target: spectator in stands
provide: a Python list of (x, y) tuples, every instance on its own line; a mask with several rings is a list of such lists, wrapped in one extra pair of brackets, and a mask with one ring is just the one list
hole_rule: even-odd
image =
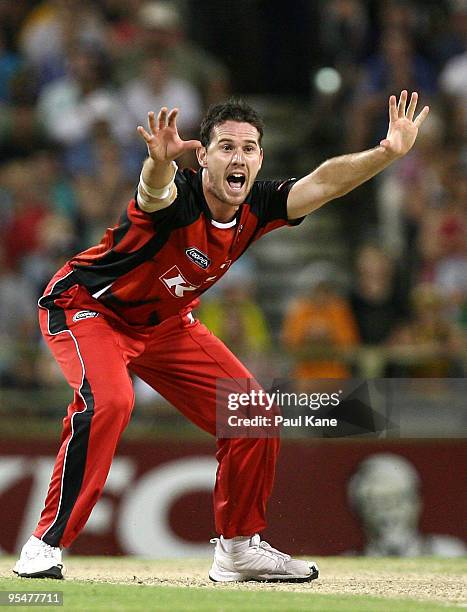
[(462, 323), (467, 299), (467, 255), (466, 251), (467, 237), (467, 221), (465, 205), (467, 198), (467, 181), (461, 148), (443, 146), (444, 124), (435, 112), (427, 122), (427, 129), (420, 140), (418, 150), (403, 160), (396, 170), (391, 169), (382, 175), (378, 190), (378, 199), (383, 245), (404, 265), (406, 280), (412, 285), (422, 281), (432, 283), (442, 290), (446, 301), (445, 310), (449, 310), (451, 320)]
[(428, 99), (436, 93), (436, 78), (433, 68), (427, 60), (416, 53), (413, 37), (408, 30), (391, 28), (384, 30), (381, 35), (379, 52), (370, 58), (363, 67), (362, 79), (355, 92), (355, 102), (351, 107), (348, 116), (350, 122), (348, 128), (348, 146), (352, 151), (371, 146), (380, 141), (384, 134), (384, 105), (382, 101), (394, 91), (399, 91), (409, 83), (409, 87), (421, 92), (424, 98)]
[(229, 78), (226, 68), (214, 57), (188, 40), (183, 25), (181, 15), (172, 1), (145, 1), (138, 13), (139, 34), (137, 39), (139, 43), (117, 68), (121, 80), (126, 81), (138, 72), (138, 67), (146, 55), (163, 50), (169, 56), (171, 72), (174, 77), (190, 82), (197, 90), (202, 100), (204, 106), (217, 102), (225, 98), (229, 92)]
[(44, 145), (46, 137), (37, 119), (35, 106), (37, 99), (36, 77), (33, 69), (25, 63), (20, 63), (8, 81), (8, 100), (0, 108), (0, 162), (20, 158), (25, 158)]
[(40, 88), (52, 81), (66, 76), (68, 71), (68, 58), (70, 50), (77, 46), (90, 46), (103, 49), (105, 42), (105, 32), (103, 20), (98, 5), (88, 0), (81, 0), (77, 2), (70, 0), (43, 0), (28, 13), (22, 25), (19, 35), (19, 42), (20, 48), (26, 60), (34, 67), (37, 74)]
[(408, 365), (399, 372), (399, 376), (426, 377), (431, 377), (435, 378), (465, 376), (465, 370), (462, 361), (465, 351), (466, 341), (465, 332), (457, 325), (450, 321), (446, 313), (447, 303), (440, 289), (433, 284), (421, 283), (412, 289), (411, 298), (413, 313), (410, 321), (395, 330), (390, 340), (393, 349)]
[(28, 158), (27, 164), (28, 180), (31, 195), (42, 201), (44, 210), (35, 227), (35, 239), (29, 250), (22, 257), (21, 264), (23, 273), (33, 290), (37, 300), (43, 290), (45, 282), (55, 267), (60, 264), (64, 255), (77, 248), (77, 225), (78, 211), (76, 194), (71, 181), (65, 173), (56, 152), (50, 149), (43, 148)]
[(350, 304), (357, 323), (360, 338), (363, 343), (369, 345), (383, 344), (389, 338), (395, 323), (407, 316), (407, 308), (402, 296), (397, 294), (394, 263), (382, 249), (373, 244), (365, 244), (357, 252), (355, 268), (356, 276), (350, 298)]
[(445, 151), (442, 169), (443, 196), (437, 208), (427, 209), (420, 219), (417, 245), (420, 255), (418, 274), (420, 280), (433, 283), (441, 290), (453, 320), (460, 320), (460, 311), (467, 298), (467, 176), (465, 165), (461, 161), (457, 150)]
[[(450, 137), (452, 141), (465, 145), (465, 137), (467, 125), (467, 49), (453, 57), (447, 62), (442, 71), (439, 80), (439, 86), (446, 99), (446, 105), (450, 119), (447, 124), (450, 129)], [(465, 18), (467, 24), (467, 10)], [(467, 44), (467, 31), (465, 36)]]
[(119, 208), (134, 195), (134, 183), (128, 179), (125, 168), (120, 156), (121, 152), (112, 140), (104, 140), (96, 146), (93, 157), (96, 161), (95, 171), (91, 173), (83, 173), (76, 175), (73, 184), (77, 196), (78, 208), (78, 220), (80, 247), (86, 248), (95, 241), (99, 242), (101, 234), (106, 228), (114, 225), (117, 221)]
[(445, 165), (450, 155), (443, 143), (445, 125), (436, 109), (431, 111), (426, 123), (426, 128), (419, 141), (419, 147), (401, 161), (397, 167), (390, 168), (382, 174), (377, 186), (377, 200), (380, 235), (384, 247), (392, 257), (402, 263), (409, 271), (409, 277), (418, 261), (417, 246), (417, 238), (420, 224), (427, 213), (440, 207), (446, 191), (446, 182), (443, 178)]
[(66, 76), (52, 82), (42, 90), (38, 104), (38, 113), (47, 133), (52, 140), (69, 150), (80, 145), (93, 136), (95, 129), (103, 123), (110, 127), (113, 137), (124, 141), (130, 132), (127, 114), (117, 94), (112, 88), (109, 79), (109, 69), (106, 56), (96, 49), (89, 47), (78, 47), (71, 52), (69, 58), (69, 68)]
[(464, 220), (453, 218), (445, 220), (441, 227), (443, 255), (437, 262), (433, 271), (435, 284), (441, 289), (447, 302), (451, 320), (462, 323), (467, 301), (467, 225)]
[[(425, 51), (426, 38), (431, 35), (430, 28), (433, 19), (439, 22), (443, 11), (440, 11), (430, 3), (422, 3), (418, 0), (387, 0), (384, 2), (380, 2), (375, 5), (376, 22), (374, 25), (372, 33), (376, 38), (380, 37), (382, 31), (387, 29), (407, 32), (412, 40), (414, 48), (416, 48), (418, 52)], [(434, 54), (429, 54), (430, 58)]]
[(173, 76), (170, 72), (170, 62), (167, 54), (162, 51), (147, 56), (143, 61), (140, 74), (130, 81), (124, 88), (124, 99), (133, 123), (138, 125), (145, 122), (148, 108), (158, 108), (164, 105), (171, 108), (178, 107), (181, 113), (179, 128), (186, 134), (193, 134), (198, 126), (202, 110), (200, 97), (196, 89), (187, 81)]
[(307, 380), (319, 378), (346, 378), (350, 376), (351, 371), (343, 358), (347, 350), (357, 346), (359, 341), (357, 324), (347, 300), (340, 295), (332, 277), (326, 275), (321, 278), (316, 278), (306, 295), (293, 299), (288, 307), (283, 324), (282, 333), (283, 344), (293, 357), (295, 362), (292, 376), (298, 380)]
[[(185, 138), (191, 138), (196, 136), (202, 112), (202, 103), (197, 89), (187, 80), (174, 76), (170, 71), (170, 60), (166, 51), (153, 51), (144, 58), (141, 65), (141, 72), (123, 88), (122, 98), (126, 108), (127, 115), (133, 127), (128, 138), (132, 136), (136, 139), (136, 132), (133, 126), (144, 124), (147, 116), (148, 109), (159, 108), (163, 106), (180, 109), (180, 117), (179, 128)], [(179, 166), (196, 166), (196, 159), (193, 153), (178, 161)], [(142, 156), (146, 151), (142, 149)]]
[(111, 58), (114, 65), (118, 65), (126, 57), (134, 51), (134, 46), (139, 44), (139, 28), (137, 19), (138, 11), (142, 4), (142, 0), (102, 0), (101, 7), (102, 13), (105, 20), (105, 47)]
[(35, 186), (36, 193), (46, 199), (50, 204), (51, 210), (61, 214), (74, 222), (76, 220), (77, 208), (76, 196), (74, 192), (70, 178), (64, 171), (63, 161), (58, 151), (51, 147), (44, 146), (35, 152), (28, 160), (32, 179)]
[[(463, 0), (448, 0), (448, 6), (446, 11), (438, 11), (437, 27), (434, 31), (430, 41), (430, 46), (433, 54), (438, 60), (441, 67), (452, 58), (461, 54), (465, 51), (465, 47), (467, 36), (467, 3)], [(439, 17), (444, 13), (441, 25)], [(427, 8), (425, 3), (423, 3), (423, 9)]]
[(41, 221), (48, 213), (48, 201), (38, 195), (34, 184), (31, 180), (30, 163), (14, 161), (3, 167), (1, 174), (1, 183), (4, 189), (3, 195), (5, 200), (4, 211), (6, 218), (2, 230), (2, 242), (4, 246), (7, 265), (16, 269), (20, 267), (24, 257), (35, 250), (39, 241), (39, 229)]
[(319, 22), (321, 51), (325, 65), (344, 65), (353, 70), (363, 57), (368, 43), (370, 23), (368, 17), (368, 11), (361, 0), (332, 0), (320, 6), (320, 18)]
[(362, 461), (348, 483), (348, 496), (352, 507), (360, 518), (366, 537), (363, 555), (376, 557), (385, 556), (411, 557), (416, 556), (430, 556), (455, 557), (465, 555), (467, 551), (465, 544), (459, 539), (448, 535), (431, 534), (427, 535), (420, 532), (419, 523), (423, 502), (420, 490), (420, 477), (411, 463), (406, 459), (398, 455), (387, 453), (380, 453), (368, 457)]

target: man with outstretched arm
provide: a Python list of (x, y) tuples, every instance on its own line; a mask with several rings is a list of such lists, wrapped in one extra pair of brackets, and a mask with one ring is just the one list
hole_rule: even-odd
[[(201, 294), (212, 286), (257, 238), (278, 227), (298, 224), (310, 212), (360, 185), (410, 150), (428, 110), (427, 106), (414, 118), (418, 95), (414, 92), (407, 107), (407, 92), (403, 90), (397, 103), (394, 95), (389, 98), (389, 126), (387, 137), (374, 149), (331, 159), (300, 180), (256, 181), (263, 159), (263, 123), (253, 108), (241, 102), (230, 101), (210, 108), (201, 125), (200, 141), (183, 141), (176, 130), (177, 109), (162, 108), (157, 117), (150, 111), (148, 129), (137, 127), (147, 145), (149, 156), (144, 163), (136, 193), (114, 227), (107, 230), (101, 242), (72, 258), (55, 274), (38, 303), (42, 334), (75, 394), (64, 422), (61, 443), (44, 507), (36, 529), (24, 547), (13, 571), (24, 577), (62, 577), (61, 548), (69, 546), (83, 528), (102, 491), (120, 436), (129, 420), (134, 401), (130, 372), (142, 378), (195, 424), (216, 436), (216, 380), (221, 379), (250, 379), (253, 386), (258, 385), (251, 374), (218, 338), (212, 335), (191, 313)], [(316, 563), (292, 559), (261, 540), (259, 533), (266, 527), (266, 504), (272, 489), (279, 442), (277, 438), (246, 438), (216, 439), (218, 467), (213, 497), (216, 531), (214, 559), (209, 575), (213, 581), (309, 581), (319, 576)], [(178, 170), (174, 161), (187, 149), (196, 149), (200, 170)]]

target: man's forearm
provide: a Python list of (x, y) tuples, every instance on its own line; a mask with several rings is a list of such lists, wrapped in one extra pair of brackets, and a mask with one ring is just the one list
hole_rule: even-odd
[(389, 154), (382, 146), (378, 146), (372, 149), (356, 153), (349, 154), (329, 159), (318, 167), (315, 171), (311, 173), (310, 178), (323, 186), (327, 199), (331, 199), (342, 196), (361, 184), (374, 176), (385, 168), (397, 158)]
[(161, 189), (170, 183), (174, 175), (174, 164), (170, 161), (165, 162), (156, 161), (150, 157), (148, 157), (143, 164), (142, 175), (144, 181), (150, 188), (157, 189)]
[(141, 209), (150, 213), (165, 208), (173, 203), (177, 195), (177, 190), (174, 182), (174, 178), (177, 168), (175, 162), (160, 162), (149, 158), (144, 162), (138, 187), (137, 202)]
[(288, 203), (289, 219), (297, 218), (313, 211), (326, 202), (344, 195), (371, 178), (398, 158), (388, 153), (384, 147), (379, 146), (372, 149), (361, 152), (349, 154), (329, 159), (323, 163), (311, 173), (298, 181), (291, 190)]

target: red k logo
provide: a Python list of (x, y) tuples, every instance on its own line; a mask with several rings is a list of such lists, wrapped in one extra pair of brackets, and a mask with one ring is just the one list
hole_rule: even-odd
[(178, 266), (175, 265), (169, 269), (169, 270), (159, 277), (166, 287), (171, 294), (176, 297), (184, 297), (185, 292), (195, 291), (198, 287), (189, 284), (187, 280), (184, 278), (179, 269)]

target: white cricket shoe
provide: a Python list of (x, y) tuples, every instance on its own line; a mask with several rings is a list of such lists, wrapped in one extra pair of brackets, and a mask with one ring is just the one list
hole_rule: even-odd
[(46, 578), (63, 579), (63, 571), (62, 556), (60, 548), (51, 546), (32, 535), (22, 549), (20, 558), (16, 563), (13, 569), (14, 573), (21, 577), (32, 578)]
[(249, 538), (239, 538), (226, 542), (223, 537), (211, 539), (211, 543), (216, 543), (213, 563), (208, 577), (215, 582), (253, 581), (266, 582), (308, 582), (318, 578), (319, 572), (317, 563), (294, 559), (290, 556), (275, 549), (261, 539), (258, 533)]

